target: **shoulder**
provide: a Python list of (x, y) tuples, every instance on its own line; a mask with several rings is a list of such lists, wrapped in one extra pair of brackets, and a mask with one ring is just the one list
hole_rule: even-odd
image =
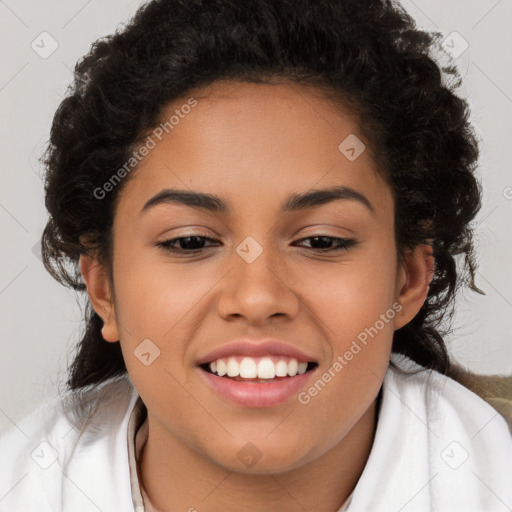
[(452, 378), (476, 394), (492, 406), (507, 421), (510, 432), (512, 433), (512, 375), (487, 375), (477, 374), (458, 364), (454, 364), (450, 370), (450, 377)]
[(448, 512), (455, 510), (474, 512), (484, 510), (505, 511), (512, 502), (512, 438), (504, 418), (482, 398), (446, 375), (423, 368), (404, 356), (393, 354), (391, 359), (402, 371), (389, 367), (383, 379), (382, 396), (373, 446), (366, 465), (354, 492), (350, 512), (369, 510), (388, 512), (400, 510), (410, 503), (414, 510)]
[(485, 510), (505, 510), (504, 503), (512, 504), (512, 490), (510, 483), (512, 476), (512, 437), (506, 420), (499, 412), (481, 397), (452, 378), (435, 371), (422, 369), (414, 363), (403, 360), (402, 367), (413, 374), (407, 375), (393, 370), (387, 373), (385, 380), (401, 402), (400, 414), (407, 417), (398, 430), (409, 430), (403, 438), (412, 453), (424, 453), (427, 458), (424, 475), (429, 475), (430, 506), (436, 510), (451, 510), (459, 507), (468, 511)]
[[(2, 463), (0, 469), (0, 504), (5, 512), (17, 510), (63, 510), (91, 506), (91, 502), (101, 509), (106, 510), (101, 504), (106, 504), (109, 497), (98, 493), (98, 488), (108, 489), (108, 484), (112, 485), (112, 492), (130, 489), (126, 443), (128, 417), (138, 395), (127, 375), (110, 379), (94, 389), (86, 389), (79, 394), (69, 392), (43, 403), (34, 411), (20, 421), (0, 438), (0, 451), (2, 455)], [(114, 475), (111, 465), (120, 466)]]
[(404, 374), (391, 368), (386, 374), (385, 381), (404, 397), (410, 397), (416, 404), (420, 401), (428, 413), (432, 423), (446, 424), (449, 420), (460, 422), (460, 426), (472, 437), (485, 425), (487, 436), (496, 435), (503, 440), (512, 444), (512, 436), (505, 418), (487, 401), (481, 395), (475, 392), (475, 388), (466, 385), (451, 377), (432, 370), (425, 369), (409, 359), (395, 355), (393, 360), (399, 367), (404, 369)]

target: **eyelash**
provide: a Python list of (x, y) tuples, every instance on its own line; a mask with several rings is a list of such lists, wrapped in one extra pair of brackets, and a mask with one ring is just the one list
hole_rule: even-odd
[[(198, 235), (188, 235), (188, 236), (171, 239), (160, 242), (157, 245), (165, 251), (182, 254), (187, 253), (191, 255), (197, 254), (206, 248), (188, 249), (178, 248), (170, 245), (178, 241), (192, 238), (196, 238), (212, 242), (217, 241), (209, 237)], [(337, 247), (324, 249), (311, 247), (307, 248), (321, 253), (330, 252), (346, 251), (358, 244), (358, 242), (352, 239), (348, 239), (339, 237), (334, 237), (326, 235), (316, 235), (314, 236), (307, 237), (297, 240), (301, 241), (319, 238), (326, 238), (338, 243)]]

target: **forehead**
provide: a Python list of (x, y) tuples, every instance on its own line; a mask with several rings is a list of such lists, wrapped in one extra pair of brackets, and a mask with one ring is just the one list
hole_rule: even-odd
[[(147, 132), (156, 144), (140, 163), (123, 191), (122, 196), (129, 195), (131, 204), (137, 203), (142, 208), (146, 199), (165, 188), (191, 189), (223, 196), (229, 204), (252, 201), (257, 204), (272, 197), (279, 203), (290, 192), (341, 185), (364, 191), (385, 208), (390, 198), (390, 193), (380, 176), (368, 144), (364, 145), (357, 118), (341, 104), (332, 100), (321, 90), (314, 87), (287, 83), (271, 85), (227, 81), (190, 91), (186, 95), (168, 104), (161, 112), (159, 137), (155, 137), (155, 130)], [(356, 158), (350, 153), (351, 147), (355, 148)]]

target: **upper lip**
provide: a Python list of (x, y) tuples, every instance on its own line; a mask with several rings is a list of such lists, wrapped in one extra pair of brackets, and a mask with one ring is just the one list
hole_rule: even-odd
[(281, 355), (291, 357), (296, 359), (300, 362), (316, 362), (315, 358), (305, 353), (293, 346), (280, 341), (268, 339), (263, 340), (251, 339), (241, 339), (230, 342), (210, 352), (198, 359), (197, 366), (223, 358), (235, 356), (260, 357), (270, 355)]

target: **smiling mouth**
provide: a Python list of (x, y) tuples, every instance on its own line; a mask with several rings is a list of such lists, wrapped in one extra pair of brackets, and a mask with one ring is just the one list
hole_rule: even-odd
[(260, 358), (242, 357), (231, 357), (227, 358), (222, 358), (212, 362), (199, 365), (202, 370), (219, 378), (240, 382), (251, 383), (268, 383), (282, 381), (292, 379), (315, 369), (319, 364), (315, 362), (298, 362), (295, 358), (283, 357), (266, 357)]

